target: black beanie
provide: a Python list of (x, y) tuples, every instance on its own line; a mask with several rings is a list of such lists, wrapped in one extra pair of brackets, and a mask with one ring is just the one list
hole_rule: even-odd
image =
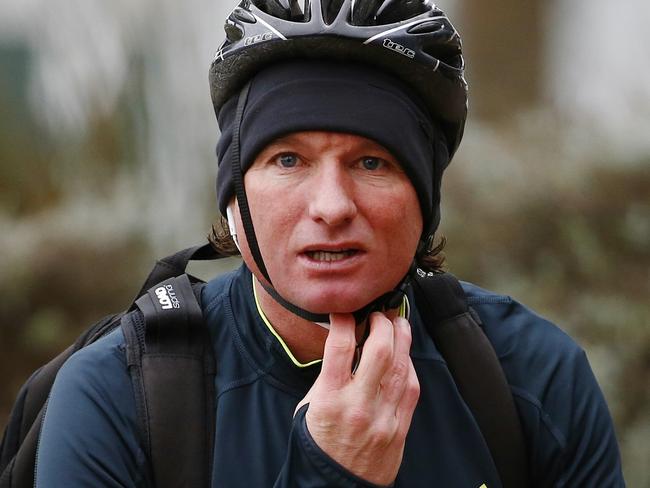
[[(415, 94), (399, 80), (377, 69), (363, 65), (311, 60), (295, 60), (274, 65), (258, 73), (252, 80), (240, 130), (240, 164), (244, 173), (250, 168), (256, 157), (269, 143), (286, 134), (303, 131), (327, 131), (356, 134), (374, 140), (390, 151), (397, 159), (416, 190), (423, 218), (423, 237), (433, 233), (439, 224), (440, 188), (442, 173), (449, 160), (444, 137)], [(225, 216), (227, 206), (234, 193), (232, 174), (232, 143), (238, 97), (234, 96), (224, 104), (217, 115), (221, 135), (217, 147), (218, 167), (217, 190), (219, 209)]]

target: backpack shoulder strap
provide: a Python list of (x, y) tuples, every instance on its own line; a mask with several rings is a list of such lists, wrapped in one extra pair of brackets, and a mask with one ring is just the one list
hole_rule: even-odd
[(214, 385), (215, 363), (208, 331), (204, 323), (200, 300), (201, 285), (192, 285), (188, 276), (184, 274), (178, 277), (168, 279), (152, 287), (136, 301), (138, 310), (126, 316), (122, 323), (127, 342), (127, 360), (134, 387), (142, 440), (150, 459), (155, 486), (160, 488), (185, 486), (198, 487), (210, 487), (214, 435), (215, 403)]
[[(192, 260), (210, 260), (222, 258), (227, 256), (220, 254), (213, 248), (211, 244), (208, 243), (184, 249), (161, 259), (157, 260), (154, 266), (145, 280), (136, 296), (136, 299), (146, 294), (148, 290), (167, 279), (185, 274), (188, 263)], [(188, 276), (192, 282), (199, 282), (200, 280), (188, 274)], [(133, 303), (129, 310), (135, 309), (135, 303)]]
[(528, 486), (527, 451), (521, 424), (507, 380), (493, 347), (474, 317), (474, 313), (468, 306), (465, 294), (458, 280), (449, 273), (436, 274), (424, 273), (419, 270), (414, 284), (422, 299), (418, 303), (422, 311), (425, 324), (438, 349), (444, 358), (462, 396), (476, 420), (492, 455), (504, 488)]

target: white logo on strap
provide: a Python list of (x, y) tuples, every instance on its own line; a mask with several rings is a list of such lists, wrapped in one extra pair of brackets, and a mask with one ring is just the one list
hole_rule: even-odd
[(154, 291), (157, 297), (162, 309), (165, 310), (176, 308), (176, 309), (180, 308), (180, 303), (176, 296), (172, 285), (170, 284), (163, 286), (159, 287)]

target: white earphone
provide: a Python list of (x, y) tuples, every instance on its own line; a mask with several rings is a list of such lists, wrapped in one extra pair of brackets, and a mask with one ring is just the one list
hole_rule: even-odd
[(237, 234), (234, 217), (231, 207), (231, 205), (228, 205), (226, 210), (229, 229), (230, 234), (238, 249), (241, 254), (241, 249), (238, 241)]

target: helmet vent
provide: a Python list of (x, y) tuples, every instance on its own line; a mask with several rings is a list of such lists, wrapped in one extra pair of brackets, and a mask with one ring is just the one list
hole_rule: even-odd
[(252, 3), (261, 10), (266, 13), (280, 19), (297, 22), (308, 22), (311, 16), (310, 1), (308, 0), (252, 0)]
[(377, 13), (379, 9), (385, 1), (383, 0), (357, 0), (352, 2), (351, 15), (351, 24), (358, 26), (371, 26), (377, 24)]
[(438, 20), (429, 20), (431, 21), (426, 21), (419, 24), (415, 25), (408, 29), (408, 34), (432, 34), (445, 29), (444, 23)]
[[(375, 23), (381, 25), (390, 24), (410, 19), (431, 10), (431, 6), (428, 4), (428, 0), (384, 0), (375, 12)], [(368, 3), (375, 3), (373, 2), (365, 2)]]
[(285, 20), (290, 20), (291, 14), (291, 10), (287, 0), (252, 0), (252, 3), (261, 10), (266, 13), (277, 18)]
[(256, 19), (251, 12), (242, 8), (238, 7), (231, 13), (231, 19), (233, 17), (239, 21), (252, 24), (256, 22)]
[(291, 20), (301, 22), (309, 22), (311, 15), (311, 2), (308, 0), (303, 0), (303, 3), (297, 0), (293, 0), (290, 2)]
[(345, 0), (322, 0), (323, 19), (326, 24), (330, 25), (334, 22), (338, 15)]

